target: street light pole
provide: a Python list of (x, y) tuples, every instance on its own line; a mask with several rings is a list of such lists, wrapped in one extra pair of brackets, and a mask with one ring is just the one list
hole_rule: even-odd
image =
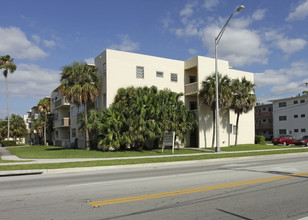
[(219, 89), (218, 82), (218, 73), (217, 54), (217, 47), (220, 40), (229, 22), (233, 15), (237, 12), (239, 12), (245, 8), (242, 4), (240, 7), (239, 7), (232, 13), (227, 21), (215, 39), (215, 66), (216, 90), (216, 152), (220, 152), (221, 150), (220, 151), (219, 132), (219, 96), (218, 87)]

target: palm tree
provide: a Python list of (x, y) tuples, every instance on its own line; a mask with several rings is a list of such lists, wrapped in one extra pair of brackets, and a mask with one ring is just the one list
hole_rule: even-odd
[[(204, 103), (210, 107), (212, 111), (213, 117), (213, 129), (212, 144), (212, 148), (214, 148), (215, 136), (215, 131), (216, 125), (215, 127), (216, 115), (216, 78), (215, 73), (211, 75), (206, 77), (204, 81), (202, 81), (202, 86), (199, 94)], [(220, 110), (224, 110), (228, 109), (231, 105), (232, 99), (231, 80), (228, 76), (224, 75), (218, 74), (218, 81), (219, 89), (218, 93), (219, 99), (219, 106)]]
[(237, 146), (238, 135), (239, 119), (239, 118), (242, 113), (246, 113), (253, 109), (255, 105), (257, 99), (254, 93), (254, 90), (255, 84), (243, 77), (240, 81), (239, 79), (234, 80), (232, 85), (233, 89), (234, 95), (233, 101), (231, 107), (233, 109), (237, 116), (236, 121), (236, 131), (235, 146)]
[[(14, 59), (9, 56), (11, 55), (7, 55), (5, 56), (1, 56), (0, 59), (0, 69), (4, 69), (3, 74), (6, 79), (6, 88), (7, 106), (7, 114), (8, 120), (9, 118), (9, 111), (8, 94), (8, 72), (9, 72), (13, 73), (17, 68), (17, 67), (14, 62)], [(10, 135), (10, 121), (9, 119), (7, 122), (7, 138), (9, 141)]]
[(15, 141), (18, 138), (22, 138), (26, 136), (27, 132), (26, 125), (24, 120), (21, 116), (14, 114), (12, 114), (11, 117), (11, 125), (10, 127), (11, 131), (10, 131)]
[(43, 114), (44, 120), (44, 144), (46, 147), (46, 139), (47, 133), (46, 134), (47, 127), (47, 123), (48, 119), (47, 117), (50, 112), (50, 98), (44, 98), (40, 100), (37, 106), (38, 106), (38, 111), (42, 113), (40, 114)]
[(86, 149), (90, 150), (89, 140), (88, 117), (88, 102), (90, 101), (94, 102), (96, 97), (98, 96), (99, 88), (99, 80), (97, 72), (95, 66), (88, 65), (85, 63), (78, 62), (74, 62), (72, 65), (64, 66), (62, 70), (61, 77), (61, 83), (60, 90), (64, 96), (66, 96), (73, 104), (79, 105), (83, 104), (84, 108), (84, 123), (85, 129)]

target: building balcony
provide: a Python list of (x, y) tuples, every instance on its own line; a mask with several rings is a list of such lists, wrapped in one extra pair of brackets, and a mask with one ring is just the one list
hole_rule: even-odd
[(185, 85), (185, 95), (190, 95), (197, 94), (198, 92), (198, 83), (196, 82), (192, 83), (190, 83)]
[(70, 105), (70, 104), (66, 98), (67, 97), (62, 97), (62, 98), (54, 102), (55, 108), (56, 109), (60, 108), (64, 106), (66, 106), (66, 107)]
[(272, 130), (273, 128), (273, 124), (269, 123), (264, 123), (260, 124), (255, 124), (255, 129), (258, 130)]
[(69, 117), (65, 117), (59, 120), (55, 120), (53, 126), (54, 128), (65, 127), (69, 127), (70, 125), (70, 119)]
[(272, 118), (273, 116), (273, 112), (255, 112), (255, 118)]

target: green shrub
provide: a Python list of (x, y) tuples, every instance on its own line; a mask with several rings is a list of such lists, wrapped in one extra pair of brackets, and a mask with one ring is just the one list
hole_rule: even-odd
[(255, 136), (255, 144), (265, 144), (266, 143), (265, 138), (264, 136)]
[(16, 141), (14, 140), (5, 140), (1, 142), (2, 146), (2, 147), (11, 146), (16, 146)]

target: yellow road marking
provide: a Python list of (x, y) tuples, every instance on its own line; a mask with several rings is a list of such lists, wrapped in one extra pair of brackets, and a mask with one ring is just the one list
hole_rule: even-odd
[(251, 180), (238, 182), (223, 184), (211, 186), (189, 189), (173, 191), (161, 193), (146, 195), (130, 197), (116, 199), (87, 202), (94, 207), (105, 205), (120, 203), (135, 201), (150, 199), (157, 198), (172, 196), (186, 194), (205, 191), (213, 190), (217, 189), (228, 188), (237, 186), (250, 185), (248, 184), (262, 183), (272, 181), (279, 180), (296, 177), (304, 176), (308, 175), (308, 171), (303, 173), (294, 174), (279, 176), (266, 178), (258, 179)]

